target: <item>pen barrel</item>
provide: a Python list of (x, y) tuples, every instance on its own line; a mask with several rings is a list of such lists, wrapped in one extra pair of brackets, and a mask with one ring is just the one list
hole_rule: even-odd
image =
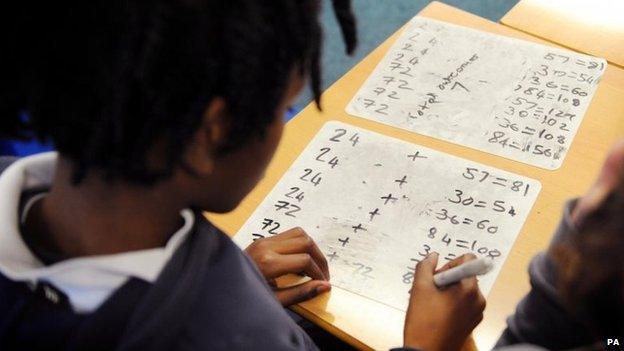
[(484, 274), (488, 272), (492, 269), (493, 265), (491, 261), (484, 258), (474, 259), (461, 265), (439, 273), (435, 274), (433, 278), (436, 286), (443, 287), (460, 281), (466, 278)]

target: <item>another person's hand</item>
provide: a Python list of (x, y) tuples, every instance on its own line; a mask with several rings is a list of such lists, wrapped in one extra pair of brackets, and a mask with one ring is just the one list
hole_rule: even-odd
[[(245, 249), (247, 253), (256, 264), (267, 281), (272, 286), (277, 298), (283, 306), (287, 306), (310, 299), (320, 294), (330, 290), (328, 264), (323, 254), (311, 237), (301, 228), (294, 228), (280, 234), (270, 237), (257, 240)], [(274, 279), (290, 273), (295, 274), (304, 274), (309, 276), (312, 280), (293, 287), (285, 288), (278, 288)]]
[(459, 350), (475, 327), (479, 324), (483, 317), (483, 312), (486, 302), (478, 287), (476, 277), (466, 278), (459, 282), (440, 289), (434, 284), (433, 275), (438, 272), (451, 268), (476, 258), (473, 254), (464, 255), (452, 261), (437, 271), (438, 253), (432, 253), (416, 266), (410, 300), (404, 327), (404, 346), (429, 351), (452, 350)]
[(596, 335), (608, 335), (620, 333), (624, 311), (614, 306), (623, 306), (624, 288), (624, 234), (624, 163), (624, 141), (620, 141), (612, 147), (596, 180), (584, 196), (579, 199), (571, 211), (571, 221), (574, 226), (573, 230), (562, 230), (549, 247), (548, 255), (554, 268), (550, 284), (556, 288), (559, 296), (558, 301), (566, 307), (566, 316), (573, 315), (583, 319), (585, 326)]
[[(602, 207), (610, 196), (615, 195), (615, 192), (623, 188), (624, 178), (624, 141), (620, 141), (612, 147), (597, 179), (588, 191), (578, 202), (572, 212), (572, 220), (577, 227), (582, 227), (585, 221)], [(619, 196), (623, 196), (624, 194), (619, 194)]]

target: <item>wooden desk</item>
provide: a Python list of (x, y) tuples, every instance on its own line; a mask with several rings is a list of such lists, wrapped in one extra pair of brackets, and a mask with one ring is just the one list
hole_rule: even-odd
[[(211, 221), (228, 233), (234, 235), (325, 122), (329, 120), (337, 120), (431, 148), (537, 179), (542, 182), (543, 189), (489, 297), (484, 320), (473, 335), (480, 349), (489, 349), (497, 339), (505, 325), (505, 317), (513, 312), (517, 302), (529, 289), (527, 266), (531, 257), (546, 246), (557, 223), (564, 201), (585, 191), (595, 177), (608, 149), (624, 132), (624, 72), (609, 66), (563, 165), (558, 171), (547, 171), (506, 159), (348, 115), (344, 111), (346, 105), (398, 36), (396, 32), (323, 94), (324, 113), (318, 112), (312, 103), (286, 126), (282, 141), (264, 179), (236, 210), (226, 215), (208, 215)], [(404, 314), (367, 299), (335, 287), (331, 293), (301, 304), (295, 310), (358, 348), (379, 350), (401, 345)], [(540, 40), (520, 32), (434, 1), (422, 11), (420, 15), (486, 31), (536, 41)]]
[(500, 20), (506, 25), (536, 36), (587, 54), (603, 57), (612, 63), (624, 68), (624, 0), (522, 0)]

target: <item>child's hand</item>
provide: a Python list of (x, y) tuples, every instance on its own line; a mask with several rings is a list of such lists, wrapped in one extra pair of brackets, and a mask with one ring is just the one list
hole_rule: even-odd
[[(310, 299), (331, 289), (329, 282), (329, 272), (327, 262), (321, 251), (311, 237), (307, 235), (302, 228), (293, 228), (283, 233), (270, 237), (257, 240), (244, 250), (254, 261), (275, 292), (277, 298), (283, 306), (287, 306)], [(313, 279), (297, 286), (286, 288), (277, 288), (274, 279), (289, 273), (298, 274), (303, 273)]]
[[(472, 331), (482, 319), (486, 302), (478, 287), (476, 277), (467, 278), (457, 283), (441, 289), (436, 287), (433, 280), (438, 259), (438, 253), (433, 253), (417, 265), (404, 327), (404, 346), (428, 351), (451, 350), (459, 350)], [(461, 264), (466, 261), (475, 259), (475, 255), (469, 254), (455, 259), (440, 270), (445, 270)]]

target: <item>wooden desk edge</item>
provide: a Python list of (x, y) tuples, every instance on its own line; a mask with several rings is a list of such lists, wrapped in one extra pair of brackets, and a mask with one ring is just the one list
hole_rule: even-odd
[[(577, 52), (598, 57), (604, 57), (609, 64), (624, 70), (624, 56), (615, 58), (613, 56), (610, 52), (603, 53), (596, 49), (590, 48), (577, 48), (550, 37), (546, 34), (536, 30), (529, 30), (519, 23), (523, 21), (519, 18), (532, 11), (537, 11), (536, 5), (533, 1), (521, 0), (515, 5), (500, 19), (500, 23), (508, 27), (538, 38), (558, 46)], [(532, 13), (541, 15), (541, 12)]]

